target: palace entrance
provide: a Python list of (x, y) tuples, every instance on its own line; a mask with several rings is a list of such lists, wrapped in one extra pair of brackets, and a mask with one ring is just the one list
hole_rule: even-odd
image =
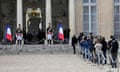
[[(69, 16), (69, 11), (68, 6), (69, 8), (68, 0), (50, 0), (49, 5), (50, 3), (50, 7), (48, 8), (46, 4), (47, 4), (46, 0), (23, 0), (23, 28), (25, 33), (24, 34), (25, 43), (30, 44), (28, 43), (33, 44), (33, 43), (36, 44), (41, 43), (39, 44), (44, 44), (46, 39), (46, 30), (48, 26), (48, 23), (52, 23), (53, 31), (53, 42), (54, 44), (58, 43), (57, 44), (61, 43), (57, 37), (58, 35), (58, 26), (60, 20), (63, 26), (63, 31), (65, 38), (64, 44), (65, 43), (69, 43), (69, 32), (70, 32), (69, 28), (69, 24), (68, 20)], [(46, 22), (49, 15), (50, 18), (48, 20), (49, 22), (47, 22)], [(50, 9), (48, 10), (46, 9)]]
[(38, 43), (43, 44), (44, 43), (45, 37), (46, 26), (45, 25), (45, 0), (23, 0), (23, 23), (24, 35), (25, 43), (30, 44), (40, 44)]
[[(0, 40), (1, 42), (4, 37), (5, 30), (6, 28), (6, 24), (10, 24), (10, 25), (12, 32), (12, 36), (15, 43), (15, 39), (16, 29), (19, 23), (20, 25), (21, 23), (23, 29), (24, 37), (25, 44), (44, 44), (46, 39), (46, 30), (48, 26), (49, 23), (51, 23), (53, 28), (53, 43), (56, 44), (56, 43), (58, 44), (62, 42), (59, 42), (57, 37), (58, 35), (58, 26), (59, 22), (61, 22), (63, 26), (63, 31), (65, 39), (64, 43), (68, 43), (70, 34), (69, 35), (70, 29), (74, 32), (74, 29), (73, 24), (74, 20), (72, 19), (72, 15), (74, 15), (74, 13), (71, 8), (68, 7), (70, 6), (69, 3), (72, 4), (72, 0), (70, 2), (68, 1), (70, 0), (10, 0), (12, 1), (6, 0), (0, 0), (0, 33)], [(70, 27), (72, 28), (69, 28)]]

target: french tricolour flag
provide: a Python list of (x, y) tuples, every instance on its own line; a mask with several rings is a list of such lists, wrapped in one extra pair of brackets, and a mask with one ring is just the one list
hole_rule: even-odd
[(12, 37), (11, 30), (9, 24), (7, 24), (6, 31), (6, 35), (5, 36), (6, 40), (11, 41), (12, 41)]
[(64, 40), (64, 37), (62, 24), (59, 24), (58, 29), (59, 29), (58, 33), (58, 37), (60, 40)]

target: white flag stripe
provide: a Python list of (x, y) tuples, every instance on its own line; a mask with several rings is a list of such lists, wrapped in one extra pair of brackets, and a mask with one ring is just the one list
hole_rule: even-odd
[(59, 31), (62, 35), (63, 34), (63, 30), (61, 26), (60, 28)]
[(11, 36), (11, 30), (8, 26), (7, 30), (7, 34), (10, 34)]

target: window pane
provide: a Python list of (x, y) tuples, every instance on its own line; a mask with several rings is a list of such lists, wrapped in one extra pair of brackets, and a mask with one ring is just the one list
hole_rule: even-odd
[(93, 15), (91, 17), (91, 22), (96, 22), (96, 17), (97, 16)]
[(89, 23), (84, 23), (84, 32), (89, 32)]
[(119, 14), (120, 8), (120, 6), (114, 6), (114, 14)]
[(96, 30), (97, 26), (96, 28), (96, 23), (91, 23), (91, 26), (92, 32), (96, 32), (97, 28)]
[(89, 22), (89, 15), (84, 15), (84, 19), (83, 17), (84, 21), (85, 22)]
[(120, 13), (119, 15), (119, 24), (120, 22)]
[(119, 39), (120, 39), (120, 23), (115, 23), (114, 26), (114, 33), (116, 38)]
[(96, 13), (96, 6), (91, 6), (91, 14), (94, 13)]
[(120, 40), (120, 31), (115, 31), (115, 37)]
[(114, 0), (115, 3), (118, 3), (120, 1), (118, 0)]
[(115, 15), (114, 18), (114, 22), (119, 22), (120, 18), (119, 15)]
[(83, 3), (89, 3), (89, 0), (83, 0)]
[(96, 0), (91, 0), (91, 3), (96, 3)]
[(120, 31), (115, 31), (115, 37), (120, 40)]
[(115, 23), (114, 28), (115, 30), (119, 30), (120, 26), (119, 23)]
[(83, 9), (84, 14), (89, 14), (89, 7), (88, 6), (84, 6)]
[(116, 36), (120, 35), (120, 32), (119, 31), (115, 31), (115, 35), (118, 35)]

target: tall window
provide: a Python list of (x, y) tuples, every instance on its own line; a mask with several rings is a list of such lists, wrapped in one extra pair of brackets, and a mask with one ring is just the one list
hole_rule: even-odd
[(120, 0), (114, 0), (114, 35), (117, 37), (115, 38), (120, 38)]
[(92, 32), (95, 34), (97, 33), (97, 21), (96, 17), (97, 19), (96, 5), (96, 0), (83, 0), (83, 31), (87, 33)]

